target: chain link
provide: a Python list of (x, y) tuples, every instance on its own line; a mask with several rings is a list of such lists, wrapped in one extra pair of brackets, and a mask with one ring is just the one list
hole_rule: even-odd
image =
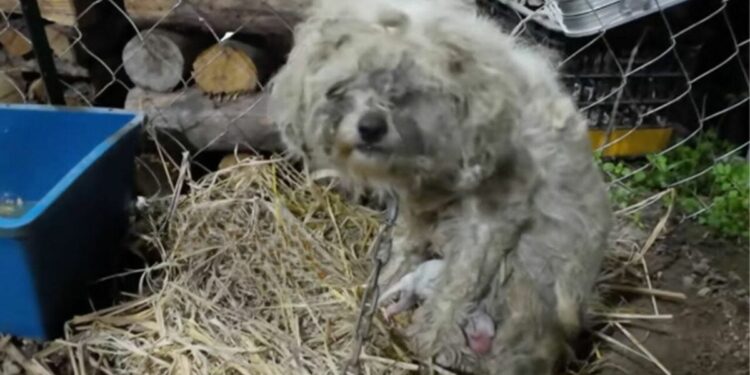
[(399, 214), (398, 200), (395, 194), (390, 194), (386, 211), (387, 215), (385, 223), (381, 227), (373, 242), (371, 249), (373, 268), (367, 287), (363, 296), (355, 330), (355, 346), (350, 358), (344, 366), (342, 371), (342, 375), (348, 375), (350, 370), (354, 368), (354, 374), (360, 374), (359, 362), (362, 348), (368, 335), (379, 298), (380, 291), (378, 285), (380, 274), (383, 266), (389, 260), (392, 244), (391, 230)]

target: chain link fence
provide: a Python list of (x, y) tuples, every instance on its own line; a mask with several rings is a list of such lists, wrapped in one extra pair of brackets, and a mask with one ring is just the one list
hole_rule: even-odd
[[(20, 0), (0, 0), (0, 101), (8, 103), (49, 103), (43, 72), (35, 57), (44, 50), (34, 46), (30, 25), (40, 21), (52, 53), (64, 105), (122, 107), (146, 112), (150, 136), (183, 149), (190, 149), (193, 160), (206, 153), (232, 150), (236, 143), (242, 150), (271, 151), (280, 148), (279, 139), (266, 115), (265, 82), (282, 63), (292, 43), (291, 32), (308, 0), (38, 0), (42, 20), (24, 18)], [(478, 0), (479, 11), (493, 18), (510, 31), (558, 51), (562, 78), (591, 122), (592, 148), (601, 156), (612, 185), (623, 196), (632, 196), (643, 186), (654, 190), (709, 183), (712, 175), (734, 158), (746, 158), (748, 147), (748, 47), (748, 4), (746, 0), (627, 1), (603, 2), (595, 0)], [(683, 217), (699, 217), (715, 206), (704, 186), (691, 186)], [(720, 139), (705, 141), (712, 132)], [(644, 180), (658, 179), (650, 185)], [(733, 187), (746, 191), (748, 186)]]
[[(562, 80), (589, 120), (592, 148), (608, 178), (611, 194), (620, 214), (638, 214), (645, 207), (675, 196), (664, 218), (676, 211), (682, 220), (697, 220), (719, 233), (748, 240), (748, 129), (750, 125), (748, 0), (477, 0), (478, 12), (491, 17), (511, 33), (557, 51)], [(144, 147), (137, 160), (137, 194), (153, 197), (192, 188), (189, 178), (214, 169), (224, 155), (238, 151), (268, 153), (281, 149), (281, 142), (266, 114), (266, 85), (292, 46), (292, 30), (308, 0), (0, 0), (0, 103), (58, 104), (73, 107), (113, 107), (143, 111), (147, 117)], [(101, 322), (113, 331), (128, 333), (129, 342), (107, 331), (94, 338), (98, 352), (86, 345), (87, 328), (99, 325), (84, 320), (80, 338), (59, 346), (70, 358), (47, 357), (45, 366), (105, 369), (119, 365), (139, 367), (152, 361), (177, 373), (189, 373), (192, 366), (213, 368), (209, 358), (221, 358), (222, 372), (243, 358), (235, 348), (220, 348), (198, 331), (183, 344), (186, 354), (164, 362), (149, 351), (165, 348), (165, 328), (149, 339), (130, 325), (147, 313), (163, 317), (162, 302), (137, 301), (114, 313), (108, 309)], [(643, 256), (666, 223), (661, 220), (634, 259), (642, 263), (644, 278), (651, 289), (650, 274)], [(150, 272), (170, 265), (148, 267), (141, 277), (142, 258), (133, 261), (139, 291), (151, 279)], [(307, 354), (300, 345), (279, 359), (304, 369)], [(212, 253), (195, 269), (196, 275), (221, 264)], [(122, 355), (124, 349), (136, 353), (130, 358), (96, 358), (102, 353)], [(167, 197), (170, 218), (177, 206), (177, 198)], [(204, 324), (220, 328), (224, 323), (212, 319)], [(254, 348), (247, 353), (252, 362), (259, 362)], [(205, 351), (225, 351), (216, 357), (201, 354)], [(326, 324), (326, 335), (342, 333)], [(195, 297), (195, 304), (204, 310), (208, 304)], [(200, 325), (189, 307), (190, 323)], [(195, 245), (195, 251), (208, 254), (203, 245)], [(55, 351), (54, 347), (35, 357), (42, 358)], [(226, 289), (218, 283), (207, 290)], [(10, 340), (0, 337), (0, 349)], [(655, 317), (661, 315), (653, 298)], [(357, 332), (358, 344), (367, 336)], [(175, 263), (188, 258), (180, 253)], [(243, 223), (236, 232), (247, 232)], [(43, 369), (27, 373), (51, 373)], [(228, 335), (219, 341), (232, 342)], [(286, 264), (288, 255), (278, 257)]]
[(683, 220), (695, 218), (717, 231), (747, 240), (747, 222), (749, 97), (748, 62), (750, 40), (748, 36), (748, 1), (675, 1), (671, 0), (606, 2), (594, 0), (563, 0), (552, 2), (529, 0), (480, 0), (481, 8), (507, 28), (522, 37), (548, 46), (559, 52), (561, 77), (590, 121), (592, 145), (597, 153), (605, 159), (602, 163), (611, 183), (610, 188), (614, 199), (625, 212), (634, 201), (653, 202), (657, 199), (641, 201), (635, 197), (662, 197), (656, 192), (672, 188), (678, 191), (676, 204)]

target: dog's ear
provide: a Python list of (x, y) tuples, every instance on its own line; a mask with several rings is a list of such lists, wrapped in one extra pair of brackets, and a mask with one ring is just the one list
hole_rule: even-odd
[(295, 81), (300, 77), (287, 70), (282, 69), (268, 84), (269, 98), (267, 113), (278, 130), (281, 139), (285, 147), (290, 155), (299, 158), (306, 159), (308, 156), (308, 145), (305, 144), (302, 126), (299, 116), (303, 103), (299, 90), (292, 90), (289, 88), (301, 86)]

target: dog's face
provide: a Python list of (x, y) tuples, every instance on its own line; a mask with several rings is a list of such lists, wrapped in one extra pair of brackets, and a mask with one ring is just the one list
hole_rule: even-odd
[(512, 152), (508, 146), (510, 127), (518, 117), (517, 109), (510, 97), (517, 95), (513, 80), (502, 75), (504, 51), (498, 52), (492, 43), (480, 50), (466, 41), (472, 39), (450, 28), (442, 29), (442, 20), (460, 3), (453, 0), (439, 1), (444, 16), (431, 17), (435, 0), (400, 2), (393, 0), (374, 1), (352, 7), (351, 2), (332, 0), (316, 8), (313, 15), (297, 28), (294, 48), (290, 52), (287, 62), (273, 79), (271, 96), (272, 118), (281, 131), (284, 142), (291, 153), (304, 157), (313, 169), (334, 167), (346, 179), (372, 186), (418, 188), (427, 186), (439, 193), (471, 190), (494, 173), (497, 163)]
[(353, 177), (371, 181), (388, 183), (407, 182), (417, 174), (429, 173), (442, 160), (458, 160), (456, 154), (461, 143), (457, 123), (457, 102), (448, 95), (413, 84), (407, 68), (401, 67), (396, 69), (365, 72), (332, 84), (314, 106), (312, 117), (305, 125), (304, 134), (309, 153)]

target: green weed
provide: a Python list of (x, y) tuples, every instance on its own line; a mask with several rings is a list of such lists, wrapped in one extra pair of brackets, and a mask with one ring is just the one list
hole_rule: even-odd
[(603, 159), (600, 154), (596, 155), (599, 164), (612, 183), (610, 187), (611, 200), (619, 207), (623, 208), (659, 191), (672, 187), (676, 190), (676, 208), (684, 215), (692, 217), (725, 237), (748, 240), (750, 236), (750, 225), (748, 218), (750, 207), (750, 165), (743, 157), (729, 157), (717, 162), (717, 158), (728, 153), (731, 149), (730, 145), (718, 139), (714, 133), (706, 132), (694, 142), (676, 148), (662, 155), (648, 155), (645, 159), (638, 162), (631, 162)]

